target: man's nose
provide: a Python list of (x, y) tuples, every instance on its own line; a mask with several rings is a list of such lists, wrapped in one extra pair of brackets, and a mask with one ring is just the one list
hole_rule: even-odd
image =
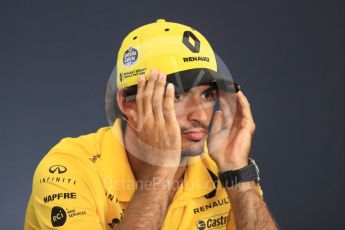
[(208, 116), (207, 109), (211, 109), (206, 107), (202, 102), (201, 100), (195, 99), (191, 99), (188, 104), (187, 107), (187, 119), (190, 121), (196, 121), (202, 124), (204, 124), (207, 122), (208, 118)]

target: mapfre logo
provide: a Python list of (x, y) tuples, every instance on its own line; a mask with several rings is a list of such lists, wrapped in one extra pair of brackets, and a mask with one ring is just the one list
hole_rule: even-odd
[(55, 200), (66, 199), (75, 199), (77, 198), (77, 194), (74, 192), (70, 192), (68, 193), (62, 193), (52, 194), (44, 197), (44, 203), (46, 203), (51, 202)]
[(64, 209), (58, 206), (56, 206), (52, 208), (51, 213), (51, 222), (53, 227), (57, 227), (62, 226), (65, 224), (67, 217), (67, 215)]
[(224, 213), (219, 215), (206, 218), (198, 220), (196, 224), (198, 230), (214, 229), (219, 228), (225, 226), (226, 226), (228, 218), (228, 213)]
[(49, 168), (49, 172), (53, 174), (57, 173), (60, 174), (64, 173), (68, 170), (67, 169), (65, 166), (59, 165), (54, 165)]

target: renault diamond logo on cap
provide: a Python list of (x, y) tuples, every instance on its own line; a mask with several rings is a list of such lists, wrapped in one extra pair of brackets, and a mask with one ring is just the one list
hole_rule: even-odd
[(60, 165), (54, 165), (49, 168), (49, 172), (53, 174), (57, 172), (59, 174), (65, 173), (67, 170), (68, 169), (64, 166)]
[[(200, 41), (195, 35), (195, 34), (190, 31), (185, 31), (183, 35), (183, 40), (182, 40), (186, 47), (190, 49), (193, 53), (199, 53), (200, 51)], [(193, 45), (190, 41), (190, 37), (193, 41), (194, 43)]]
[(130, 47), (124, 54), (123, 58), (123, 62), (125, 66), (129, 66), (133, 65), (136, 61), (138, 57), (138, 52), (134, 47)]

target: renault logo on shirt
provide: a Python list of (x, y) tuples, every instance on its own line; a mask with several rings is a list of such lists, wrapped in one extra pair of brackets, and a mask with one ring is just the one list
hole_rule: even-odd
[(60, 174), (64, 173), (68, 170), (67, 169), (65, 166), (59, 165), (54, 165), (49, 168), (49, 172), (53, 174), (57, 173)]

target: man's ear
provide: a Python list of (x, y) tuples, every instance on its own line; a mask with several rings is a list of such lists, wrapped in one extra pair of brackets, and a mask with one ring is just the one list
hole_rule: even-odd
[(119, 89), (121, 90), (117, 91), (116, 98), (118, 106), (120, 110), (128, 119), (133, 120), (136, 122), (137, 122), (137, 115), (135, 99), (134, 101), (126, 101), (125, 92), (123, 89)]

